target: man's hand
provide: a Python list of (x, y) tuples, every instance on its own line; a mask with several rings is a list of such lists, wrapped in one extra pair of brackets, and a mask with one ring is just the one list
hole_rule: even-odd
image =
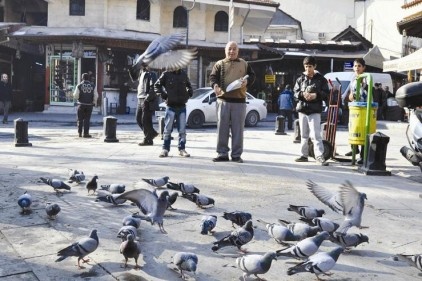
[(317, 95), (316, 93), (310, 93), (306, 92), (304, 93), (304, 97), (307, 101), (311, 101), (316, 99)]
[(242, 89), (243, 88), (247, 86), (247, 79), (245, 79), (241, 78), (242, 83), (241, 84)]
[(214, 91), (217, 96), (219, 96), (221, 93), (221, 89), (216, 83), (214, 86)]

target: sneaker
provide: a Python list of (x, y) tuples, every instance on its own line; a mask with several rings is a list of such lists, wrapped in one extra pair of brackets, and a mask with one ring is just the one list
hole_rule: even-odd
[(232, 157), (232, 162), (243, 163), (243, 159), (240, 157)]
[(153, 142), (151, 141), (147, 141), (145, 140), (137, 144), (140, 146), (152, 146), (153, 144)]
[(294, 140), (293, 143), (300, 143), (302, 141), (298, 140)]
[(213, 162), (225, 162), (229, 161), (229, 160), (228, 156), (224, 156), (220, 155), (217, 157), (212, 159)]
[(82, 136), (82, 133), (78, 133), (78, 135), (81, 139)]
[(321, 156), (320, 156), (316, 158), (316, 162), (318, 163), (322, 166), (328, 166), (328, 162), (326, 162), (326, 160)]
[(189, 152), (188, 154), (186, 150), (182, 149), (183, 150), (179, 150), (179, 155), (183, 157), (190, 157), (190, 156)]
[(163, 149), (160, 154), (159, 157), (162, 158), (164, 157), (168, 157), (168, 150), (164, 149)]
[(295, 159), (295, 162), (308, 162), (308, 158), (304, 156), (300, 156), (300, 157)]

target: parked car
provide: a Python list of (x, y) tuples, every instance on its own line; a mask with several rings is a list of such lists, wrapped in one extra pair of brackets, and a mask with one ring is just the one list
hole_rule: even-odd
[[(188, 128), (200, 128), (205, 124), (216, 124), (217, 120), (216, 99), (216, 95), (211, 87), (206, 87), (194, 90), (192, 97), (188, 100), (186, 108), (187, 124)], [(247, 93), (245, 126), (250, 127), (256, 126), (262, 120), (266, 118), (267, 114), (267, 106), (265, 100), (255, 98), (251, 94)], [(159, 105), (160, 112), (156, 112), (156, 116), (164, 116), (166, 105), (164, 102)]]

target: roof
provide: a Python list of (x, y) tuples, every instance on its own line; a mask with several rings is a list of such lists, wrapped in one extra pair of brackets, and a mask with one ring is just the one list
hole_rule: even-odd
[[(278, 7), (280, 6), (280, 3), (276, 2), (277, 1), (265, 0), (233, 0), (233, 2), (240, 3), (254, 4), (259, 5), (267, 6)], [(230, 0), (223, 0), (227, 2)]]
[(369, 41), (363, 36), (355, 29), (351, 26), (349, 25), (348, 27), (339, 33), (339, 34), (332, 38), (332, 40), (337, 41), (347, 40), (348, 41), (353, 42), (357, 41), (362, 42), (363, 45), (368, 49), (373, 47), (373, 44)]
[(405, 18), (401, 21), (397, 22), (397, 27), (400, 34), (403, 34), (403, 36), (410, 36), (415, 37), (422, 38), (422, 11), (421, 11)]

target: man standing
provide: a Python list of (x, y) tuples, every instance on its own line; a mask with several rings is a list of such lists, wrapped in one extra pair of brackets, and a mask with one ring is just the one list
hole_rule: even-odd
[(12, 88), (9, 82), (8, 81), (8, 76), (5, 72), (1, 75), (0, 88), (0, 109), (3, 109), (3, 124), (7, 124), (8, 122), (8, 115), (11, 104), (12, 92)]
[[(232, 143), (232, 148), (231, 157), (233, 162), (243, 163), (241, 156), (243, 152), (243, 138), (246, 110), (246, 94), (247, 86), (250, 86), (255, 81), (255, 74), (250, 65), (245, 60), (238, 58), (239, 50), (237, 43), (233, 41), (227, 43), (225, 50), (226, 57), (215, 64), (210, 75), (210, 82), (211, 86), (214, 90), (217, 97), (217, 146), (216, 151), (218, 155), (212, 160), (215, 162), (229, 161), (229, 150), (228, 142), (231, 133)], [(231, 83), (241, 78), (241, 83), (240, 87), (231, 90), (227, 90), (227, 86)], [(247, 80), (242, 78), (248, 74)]]
[[(78, 84), (73, 94), (74, 99), (77, 100), (78, 108), (77, 112), (77, 116), (78, 120), (77, 119), (78, 133), (79, 137), (89, 138), (93, 137), (89, 133), (90, 124), (90, 120), (93, 110), (93, 106), (97, 106), (98, 94), (93, 83), (89, 81), (89, 74), (85, 72), (82, 76), (82, 83)], [(83, 135), (81, 134), (83, 129)]]
[(323, 156), (324, 150), (321, 133), (321, 116), (323, 101), (327, 99), (329, 92), (328, 82), (320, 73), (315, 70), (316, 66), (316, 60), (313, 56), (304, 57), (303, 64), (305, 70), (302, 75), (298, 78), (294, 87), (294, 93), (297, 104), (297, 109), (299, 117), (299, 125), (301, 133), (301, 156), (294, 161), (299, 162), (308, 162), (309, 149), (308, 148), (308, 138), (310, 137), (314, 143), (314, 153), (317, 162), (323, 166), (327, 166), (328, 164)]
[(278, 103), (278, 114), (284, 116), (287, 120), (288, 126), (288, 130), (292, 130), (293, 128), (293, 118), (294, 100), (294, 96), (291, 90), (291, 87), (288, 83), (285, 88), (280, 94), (278, 98), (277, 105)]

